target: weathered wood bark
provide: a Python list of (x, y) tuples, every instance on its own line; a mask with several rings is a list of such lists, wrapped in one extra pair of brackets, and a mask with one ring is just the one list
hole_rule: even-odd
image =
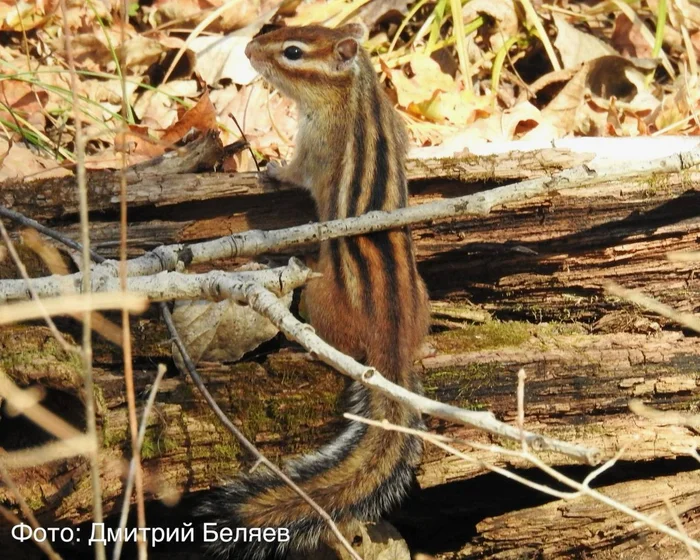
[[(684, 519), (697, 519), (698, 506), (692, 490), (695, 463), (682, 455), (700, 442), (687, 428), (660, 425), (632, 416), (626, 404), (634, 396), (660, 409), (697, 412), (700, 339), (603, 294), (602, 280), (612, 278), (628, 287), (638, 287), (683, 310), (698, 310), (700, 285), (693, 265), (665, 261), (666, 251), (697, 249), (700, 232), (700, 191), (680, 175), (585, 189), (497, 209), (487, 217), (445, 221), (414, 229), (421, 267), (436, 305), (431, 342), (437, 353), (421, 361), (427, 394), (444, 402), (491, 410), (508, 422), (514, 419), (516, 372), (521, 365), (527, 370), (527, 428), (600, 448), (608, 458), (624, 444), (623, 462), (601, 481), (613, 495), (647, 512), (659, 507), (658, 497), (668, 495)], [(650, 546), (668, 543), (588, 500), (563, 504), (515, 487), (478, 467), (428, 447), (418, 478), (422, 489), (396, 520), (414, 549), (446, 554), (445, 558), (514, 557), (647, 556)], [(316, 448), (339, 428), (341, 378), (276, 340), (240, 364), (201, 366), (207, 383), (224, 410), (239, 422), (264, 453), (274, 459)], [(143, 399), (160, 360), (169, 364), (172, 372), (160, 392), (143, 451), (149, 497), (204, 489), (217, 479), (233, 475), (249, 461), (187, 382), (174, 372), (165, 330), (155, 313), (132, 319), (137, 393)], [(151, 190), (133, 191), (130, 232), (133, 254), (154, 244), (197, 240), (252, 228), (279, 228), (313, 219), (308, 197), (295, 191), (266, 190), (251, 181), (233, 184), (227, 176), (210, 193), (197, 186), (213, 184), (175, 176)], [(79, 362), (64, 355), (45, 327), (36, 324), (0, 330), (0, 370), (24, 387), (36, 383), (48, 388), (45, 403), (81, 426), (81, 386)], [(111, 514), (119, 504), (128, 437), (120, 350), (96, 336), (95, 359), (99, 401), (105, 510)], [(13, 477), (44, 524), (88, 520), (91, 501), (87, 465), (81, 458), (12, 471)], [(11, 452), (46, 440), (44, 434), (1, 410), (0, 446)], [(113, 254), (117, 232), (114, 193), (106, 191), (95, 208), (104, 212), (93, 221), (94, 240), (112, 244), (104, 254)], [(412, 184), (412, 203), (482, 188), (451, 181)], [(35, 218), (52, 218), (51, 226), (78, 235), (69, 206), (62, 211), (56, 194), (37, 204)], [(428, 428), (463, 439), (486, 442), (490, 439), (469, 428), (428, 419)], [(528, 476), (539, 476), (527, 465), (473, 451), (474, 458), (519, 469)], [(546, 459), (580, 478), (587, 470), (555, 455)], [(77, 334), (77, 325), (68, 319), (59, 323), (65, 332)], [(661, 558), (673, 558), (677, 547), (657, 549)], [(487, 310), (496, 320), (465, 320)], [(31, 214), (31, 196), (15, 207)], [(2, 263), (1, 276), (15, 275), (10, 264)], [(0, 488), (0, 500), (15, 503), (5, 488)], [(33, 272), (42, 266), (24, 250)]]

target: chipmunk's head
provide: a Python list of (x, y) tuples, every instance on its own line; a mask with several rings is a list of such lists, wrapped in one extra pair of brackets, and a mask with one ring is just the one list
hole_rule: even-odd
[(364, 37), (366, 29), (362, 24), (348, 24), (336, 29), (332, 29), (319, 26), (291, 27), (279, 29), (256, 38), (247, 45), (245, 52), (253, 67), (270, 83), (286, 95), (301, 104), (312, 104), (318, 106), (332, 97), (336, 97), (348, 88), (359, 71), (362, 56), (366, 56), (361, 49), (360, 42)]

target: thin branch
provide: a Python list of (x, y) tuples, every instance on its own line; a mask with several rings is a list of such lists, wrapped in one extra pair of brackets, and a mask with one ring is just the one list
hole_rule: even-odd
[(310, 326), (302, 323), (293, 316), (277, 297), (259, 285), (250, 283), (243, 286), (243, 290), (225, 294), (240, 301), (247, 301), (251, 307), (268, 319), (289, 338), (299, 343), (316, 357), (352, 379), (380, 392), (397, 401), (413, 407), (424, 413), (443, 419), (473, 426), (493, 434), (516, 441), (525, 440), (532, 449), (557, 452), (593, 465), (600, 461), (600, 452), (596, 449), (568, 443), (523, 430), (498, 421), (491, 413), (469, 411), (453, 406), (438, 402), (414, 393), (389, 381), (376, 370), (363, 365), (339, 351), (318, 337)]
[[(700, 164), (700, 147), (692, 150), (648, 161), (633, 161), (624, 166), (612, 162), (602, 161), (596, 164), (590, 163), (547, 176), (524, 181), (474, 194), (386, 212), (374, 211), (361, 216), (270, 231), (252, 230), (209, 241), (187, 245), (181, 244), (161, 246), (139, 257), (129, 260), (127, 266), (128, 276), (144, 276), (195, 264), (236, 257), (253, 256), (331, 239), (397, 228), (440, 219), (486, 214), (495, 206), (510, 202), (525, 200), (542, 194), (647, 174), (680, 172)], [(117, 276), (118, 267), (115, 261), (109, 260), (94, 267), (94, 273), (103, 276)]]
[[(664, 497), (664, 503), (670, 516), (673, 520), (676, 526), (677, 530), (683, 534), (687, 537), (688, 535), (684, 528), (682, 523), (671, 502), (668, 498)], [(690, 560), (697, 560), (698, 558), (696, 551), (686, 543), (686, 547)]]
[(17, 322), (49, 317), (55, 315), (70, 315), (81, 312), (88, 314), (94, 310), (115, 309), (122, 309), (129, 313), (142, 313), (148, 308), (149, 302), (145, 295), (136, 293), (119, 293), (115, 292), (97, 293), (76, 294), (60, 296), (48, 299), (14, 303), (0, 307), (0, 326)]
[(645, 309), (670, 319), (679, 324), (700, 333), (700, 318), (690, 313), (680, 312), (636, 290), (628, 289), (622, 287), (612, 282), (608, 282), (604, 284), (604, 289), (611, 294), (636, 304)]
[[(75, 138), (77, 161), (77, 183), (79, 196), (82, 255), (82, 287), (84, 292), (89, 292), (91, 288), (91, 270), (89, 216), (85, 162), (85, 146), (82, 131), (82, 120), (80, 114), (80, 101), (78, 93), (78, 81), (71, 41), (72, 35), (68, 22), (66, 0), (60, 0), (61, 7), (66, 59), (68, 64), (72, 97), (72, 105), (75, 129)], [(98, 443), (95, 403), (93, 371), (91, 315), (90, 311), (85, 311), (83, 320), (82, 355), (84, 372), (85, 410), (88, 435)], [(98, 446), (96, 446), (95, 452), (89, 456), (93, 502), (93, 520), (98, 526), (103, 523), (102, 497), (99, 467)], [(96, 560), (106, 560), (104, 541), (98, 539), (95, 551)]]
[[(51, 560), (62, 560), (60, 556), (53, 550), (47, 540), (41, 541), (37, 540), (34, 531), (33, 529), (31, 534), (32, 539), (38, 548)], [(22, 520), (11, 511), (1, 505), (0, 506), (0, 513), (11, 525), (16, 526), (22, 525)], [(38, 526), (36, 527), (31, 527), (35, 530)]]
[[(183, 299), (221, 299), (216, 286), (234, 283), (256, 282), (277, 294), (283, 294), (301, 285), (315, 274), (296, 258), (291, 258), (287, 266), (253, 271), (224, 272), (216, 270), (200, 274), (186, 274), (178, 272), (165, 272), (155, 275), (131, 277), (127, 279), (127, 289), (134, 295), (146, 296), (152, 301), (165, 301)], [(36, 295), (43, 298), (80, 293), (79, 286), (65, 281), (68, 277), (58, 275), (28, 280)], [(20, 300), (27, 298), (27, 285), (21, 280), (0, 281), (0, 301)], [(121, 289), (119, 278), (112, 276), (100, 278), (94, 277), (92, 293), (119, 293)]]
[(351, 545), (342, 534), (330, 516), (318, 504), (278, 467), (267, 459), (244, 435), (228, 418), (220, 408), (200, 377), (174, 324), (167, 304), (161, 302), (160, 309), (167, 327), (181, 355), (187, 371), (193, 382), (221, 422), (236, 438), (241, 444), (256, 460), (256, 464), (263, 464), (301, 497), (325, 522), (342, 545), (354, 560), (362, 560), (353, 549)]
[(521, 457), (523, 453), (516, 451), (511, 451), (495, 445), (489, 446), (483, 446), (474, 442), (467, 442), (414, 429), (393, 424), (385, 420), (377, 421), (345, 412), (344, 417), (351, 420), (388, 430), (404, 433), (418, 437), (469, 463), (474, 464), (538, 491), (556, 498), (567, 499), (577, 495), (573, 493), (563, 492), (542, 484), (531, 481), (504, 468), (489, 463), (483, 460), (475, 458), (463, 452), (452, 446), (447, 442), (463, 443), (472, 447), (516, 457)]
[[(681, 525), (677, 531), (670, 527), (590, 488), (590, 484), (599, 476), (614, 465), (626, 450), (621, 448), (614, 457), (593, 471), (580, 483), (558, 472), (529, 451), (524, 431), (522, 441), (522, 451), (514, 451), (495, 446), (484, 446), (476, 443), (466, 442), (470, 446), (481, 449), (485, 449), (527, 461), (560, 482), (574, 489), (574, 492), (563, 492), (532, 482), (506, 470), (469, 456), (446, 443), (454, 439), (391, 424), (387, 421), (376, 421), (345, 413), (344, 417), (386, 429), (415, 435), (470, 463), (475, 463), (499, 474), (555, 497), (569, 501), (584, 495), (588, 496), (641, 522), (649, 528), (663, 533), (684, 543), (689, 551), (700, 550), (700, 543), (688, 537)], [(518, 374), (517, 403), (518, 425), (524, 424), (524, 385), (526, 377), (522, 368)], [(680, 526), (680, 521), (672, 512), (672, 517)]]
[[(591, 473), (581, 483), (564, 475), (544, 462), (538, 457), (527, 450), (527, 445), (523, 437), (523, 457), (535, 466), (556, 480), (574, 489), (579, 493), (590, 497), (639, 521), (648, 527), (663, 533), (684, 543), (688, 548), (700, 550), (700, 542), (692, 540), (685, 534), (657, 521), (651, 517), (643, 514), (632, 508), (591, 488), (590, 484), (593, 479), (612, 466), (622, 454), (624, 449), (619, 450), (615, 457), (607, 462)], [(524, 400), (518, 399), (518, 416), (524, 415)], [(519, 384), (524, 382), (524, 377), (519, 376)]]
[[(147, 560), (147, 544), (140, 529), (146, 527), (145, 503), (143, 488), (143, 472), (141, 462), (137, 415), (134, 383), (132, 343), (130, 331), (130, 318), (127, 310), (122, 310), (122, 347), (128, 419), (131, 438), (132, 455), (124, 504), (129, 504), (131, 496), (131, 482), (135, 485), (136, 492), (138, 537), (137, 546), (139, 560)], [(127, 166), (127, 155), (126, 146), (122, 144), (120, 152), (122, 165), (119, 173), (120, 181), (120, 232), (119, 271), (120, 287), (123, 294), (127, 294), (127, 238), (128, 234), (127, 221), (127, 183), (125, 170)], [(122, 24), (121, 29), (121, 47), (118, 63), (120, 80), (122, 92), (121, 107), (122, 118), (125, 123), (129, 122), (128, 97), (125, 75), (126, 71), (126, 29), (128, 25), (128, 1), (122, 0), (121, 5)]]
[(693, 540), (681, 531), (675, 530), (597, 491), (590, 488), (591, 482), (603, 472), (611, 468), (620, 457), (624, 450), (620, 450), (615, 457), (588, 475), (584, 481), (580, 483), (563, 475), (545, 463), (528, 451), (515, 451), (495, 446), (484, 446), (466, 441), (467, 444), (476, 448), (485, 449), (513, 457), (519, 458), (529, 462), (562, 483), (574, 489), (574, 492), (563, 492), (528, 480), (507, 470), (472, 457), (445, 443), (447, 441), (454, 441), (449, 438), (391, 424), (385, 420), (380, 422), (346, 413), (344, 416), (350, 419), (386, 429), (415, 435), (468, 462), (477, 464), (503, 476), (554, 497), (570, 501), (584, 495), (588, 496), (641, 522), (646, 526), (682, 542), (691, 549), (700, 550), (700, 542)]
[(12, 242), (2, 220), (0, 220), (0, 233), (7, 248), (14, 262), (22, 277), (21, 284), (23, 289), (26, 289), (34, 303), (33, 306), (38, 314), (37, 317), (43, 318), (55, 339), (59, 342), (64, 351), (68, 353), (72, 353), (78, 350), (74, 345), (68, 342), (58, 329), (45, 307), (45, 305), (40, 299), (33, 287), (32, 282), (28, 275), (27, 271)]
[[(123, 545), (122, 538), (126, 525), (136, 474), (137, 459), (134, 455), (130, 461), (129, 468), (120, 517), (118, 536), (113, 552), (112, 559), (119, 560)], [(159, 364), (157, 374), (152, 386), (143, 412), (138, 434), (136, 445), (139, 452), (142, 448), (151, 411), (154, 405), (156, 396), (158, 392), (160, 384), (167, 370), (164, 364)]]
[[(8, 218), (21, 225), (32, 228), (44, 235), (59, 241), (68, 247), (78, 252), (81, 252), (81, 245), (72, 239), (52, 229), (47, 227), (33, 219), (27, 217), (20, 213), (10, 209), (0, 206), (0, 216)], [(94, 262), (103, 262), (105, 258), (91, 250), (91, 257)]]

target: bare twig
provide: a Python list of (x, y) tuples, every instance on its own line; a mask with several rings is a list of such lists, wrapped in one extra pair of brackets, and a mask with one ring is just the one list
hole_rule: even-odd
[(223, 294), (241, 301), (247, 301), (252, 308), (267, 318), (289, 338), (299, 343), (316, 357), (349, 377), (383, 393), (393, 399), (413, 407), (424, 413), (451, 421), (467, 424), (497, 435), (516, 441), (525, 440), (532, 449), (539, 450), (547, 450), (563, 454), (590, 464), (598, 464), (600, 454), (598, 450), (564, 442), (526, 431), (498, 421), (491, 413), (469, 411), (429, 399), (390, 382), (375, 369), (366, 367), (348, 356), (340, 352), (316, 335), (311, 327), (298, 321), (280, 301), (276, 296), (258, 285), (250, 283), (244, 286), (242, 291)]
[(418, 437), (469, 463), (474, 464), (531, 488), (557, 498), (566, 499), (573, 497), (574, 493), (560, 491), (545, 485), (531, 481), (506, 469), (473, 457), (457, 449), (448, 443), (461, 443), (477, 449), (480, 449), (513, 457), (523, 457), (521, 452), (509, 450), (496, 445), (487, 446), (474, 442), (459, 440), (393, 424), (386, 420), (378, 421), (348, 413), (343, 416), (351, 420), (388, 430), (404, 433)]
[(91, 293), (67, 295), (46, 299), (15, 303), (0, 307), (0, 326), (16, 322), (29, 320), (56, 315), (70, 315), (82, 312), (88, 314), (92, 311), (102, 309), (123, 309), (127, 313), (142, 313), (147, 309), (149, 302), (147, 297), (142, 294), (126, 292), (122, 293), (109, 292), (105, 293)]
[(638, 291), (624, 288), (612, 282), (607, 282), (604, 286), (605, 290), (614, 295), (636, 304), (648, 310), (672, 320), (681, 325), (700, 333), (700, 318), (690, 313), (679, 312), (668, 306)]
[[(178, 244), (159, 247), (148, 253), (128, 261), (128, 273), (129, 277), (155, 274), (167, 270), (176, 270), (183, 266), (236, 257), (251, 256), (341, 237), (370, 233), (440, 219), (471, 215), (482, 215), (488, 212), (495, 206), (509, 202), (523, 200), (560, 189), (567, 189), (652, 173), (668, 173), (686, 170), (700, 163), (700, 148), (649, 161), (636, 161), (624, 166), (602, 161), (597, 165), (589, 164), (568, 169), (552, 175), (520, 182), (476, 194), (419, 205), (388, 212), (371, 212), (362, 216), (271, 231), (254, 230), (204, 242), (187, 245)], [(108, 261), (95, 267), (95, 273), (101, 276), (117, 276), (118, 265), (113, 261)], [(75, 282), (73, 275), (68, 277), (68, 281)]]
[[(53, 551), (50, 545), (46, 540), (42, 541), (37, 540), (33, 530), (31, 536), (37, 547), (51, 560), (61, 560), (61, 557)], [(8, 509), (0, 505), (0, 513), (11, 525), (18, 526), (22, 524), (21, 519)], [(32, 526), (32, 529), (37, 529), (38, 525), (36, 527)]]
[[(314, 274), (297, 259), (291, 258), (287, 266), (253, 271), (237, 271), (233, 272), (213, 271), (201, 274), (187, 274), (176, 272), (165, 272), (155, 275), (128, 278), (127, 285), (129, 292), (146, 296), (152, 301), (165, 301), (183, 299), (221, 299), (218, 286), (248, 282), (255, 282), (278, 294), (283, 294), (301, 285)], [(79, 294), (78, 286), (65, 282), (66, 277), (56, 275), (48, 277), (30, 280), (31, 285), (38, 296), (44, 298), (69, 294)], [(0, 281), (0, 300), (10, 301), (24, 299), (27, 295), (26, 284), (20, 280)], [(93, 285), (93, 293), (106, 292), (116, 294), (121, 290), (119, 278), (109, 276), (104, 278), (96, 279)]]
[[(65, 53), (70, 75), (77, 161), (77, 181), (79, 197), (82, 256), (82, 283), (83, 291), (90, 292), (91, 262), (87, 188), (85, 164), (85, 148), (82, 130), (82, 121), (80, 113), (80, 100), (78, 94), (78, 79), (73, 56), (71, 41), (72, 35), (68, 22), (68, 14), (65, 0), (60, 0), (65, 46)], [(98, 443), (97, 433), (93, 373), (92, 366), (92, 345), (91, 312), (86, 310), (83, 320), (82, 355), (84, 372), (85, 408), (88, 435)], [(94, 453), (90, 455), (90, 465), (93, 500), (93, 521), (99, 526), (103, 523), (102, 497), (98, 457), (98, 445)], [(104, 541), (98, 539), (95, 550), (96, 560), (106, 560)]]
[(340, 531), (329, 515), (304, 491), (280, 469), (266, 458), (243, 434), (228, 418), (218, 405), (202, 381), (173, 322), (170, 311), (166, 303), (161, 303), (160, 308), (165, 322), (181, 355), (187, 371), (193, 382), (221, 422), (238, 440), (241, 444), (256, 460), (256, 464), (263, 464), (301, 497), (325, 522), (342, 545), (354, 560), (362, 560), (352, 548), (350, 544)]
[[(664, 503), (670, 516), (673, 520), (676, 526), (677, 530), (683, 534), (687, 537), (688, 535), (684, 528), (681, 520), (675, 510), (672, 504), (668, 498), (664, 498)], [(688, 555), (691, 560), (697, 560), (698, 557), (696, 551), (685, 542)]]
[[(468, 462), (476, 464), (549, 495), (570, 501), (583, 495), (588, 496), (641, 522), (647, 527), (665, 534), (684, 543), (690, 551), (700, 550), (700, 542), (691, 539), (680, 526), (677, 531), (670, 527), (590, 488), (590, 484), (604, 472), (612, 467), (622, 455), (626, 449), (620, 449), (615, 456), (593, 471), (580, 483), (558, 472), (528, 450), (525, 436), (522, 437), (522, 451), (513, 451), (497, 446), (485, 446), (477, 443), (463, 442), (473, 447), (499, 453), (527, 461), (560, 482), (574, 489), (574, 492), (562, 492), (543, 485), (532, 482), (506, 470), (470, 456), (447, 444), (455, 439), (394, 425), (386, 421), (376, 421), (345, 413), (346, 418), (385, 429), (407, 433), (417, 436)], [(517, 401), (518, 405), (518, 419), (524, 419), (524, 388), (525, 376), (522, 368), (518, 375)], [(672, 518), (677, 519), (673, 511)], [(680, 520), (675, 521), (680, 525)]]
[[(70, 238), (55, 231), (32, 219), (27, 217), (20, 213), (4, 207), (0, 205), (0, 216), (6, 217), (21, 225), (32, 228), (42, 234), (61, 242), (68, 247), (79, 252), (81, 251), (81, 245)], [(91, 250), (91, 257), (94, 262), (103, 262), (105, 259), (100, 255)]]
[[(133, 455), (129, 465), (129, 469), (120, 516), (119, 531), (118, 530), (119, 539), (116, 541), (112, 556), (112, 560), (119, 560), (121, 553), (123, 544), (122, 537), (126, 525), (131, 498), (135, 482), (137, 459)], [(149, 419), (160, 384), (167, 370), (164, 364), (159, 364), (157, 374), (152, 386), (145, 406), (143, 412), (136, 445), (138, 450), (142, 448)]]
[(54, 337), (65, 351), (69, 353), (76, 352), (77, 348), (72, 344), (68, 342), (58, 329), (47, 310), (34, 289), (25, 267), (11, 240), (2, 220), (0, 220), (0, 232), (4, 242), (14, 262), (22, 277), (22, 284), (29, 293), (33, 302), (32, 306), (38, 314), (36, 317), (40, 317), (44, 319)]
[[(140, 454), (141, 446), (139, 439), (133, 371), (132, 346), (130, 331), (130, 320), (128, 312), (123, 309), (121, 314), (122, 324), (122, 347), (126, 396), (129, 428), (131, 437), (131, 447), (132, 455), (125, 499), (125, 504), (130, 503), (131, 491), (129, 483), (133, 482), (136, 490), (137, 516), (137, 528), (141, 529), (146, 527), (145, 503), (143, 489), (143, 474)], [(127, 165), (127, 157), (126, 146), (122, 145), (120, 152), (122, 164), (120, 171), (120, 250), (119, 269), (120, 287), (123, 294), (127, 294), (127, 183), (125, 170)], [(125, 77), (126, 69), (126, 59), (125, 52), (126, 38), (125, 31), (128, 25), (128, 0), (123, 0), (121, 4), (122, 23), (121, 28), (121, 47), (119, 61), (120, 71), (119, 71), (122, 93), (121, 107), (122, 117), (126, 123), (129, 117), (128, 104), (128, 96)], [(137, 540), (138, 560), (147, 560), (147, 544), (143, 536), (143, 531), (139, 530)]]

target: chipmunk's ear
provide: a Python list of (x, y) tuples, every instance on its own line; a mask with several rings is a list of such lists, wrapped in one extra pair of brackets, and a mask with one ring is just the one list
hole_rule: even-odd
[(338, 28), (338, 31), (342, 32), (345, 36), (351, 37), (355, 39), (359, 42), (363, 42), (367, 38), (368, 34), (368, 29), (364, 24), (360, 23), (350, 23)]
[(335, 50), (344, 64), (350, 63), (356, 56), (360, 48), (360, 43), (364, 38), (367, 32), (367, 28), (363, 24), (357, 23), (350, 23), (337, 29), (344, 36), (335, 44)]
[(357, 54), (360, 47), (358, 42), (354, 37), (350, 37), (339, 40), (334, 47), (337, 54), (338, 54), (343, 63), (348, 63), (352, 61)]

